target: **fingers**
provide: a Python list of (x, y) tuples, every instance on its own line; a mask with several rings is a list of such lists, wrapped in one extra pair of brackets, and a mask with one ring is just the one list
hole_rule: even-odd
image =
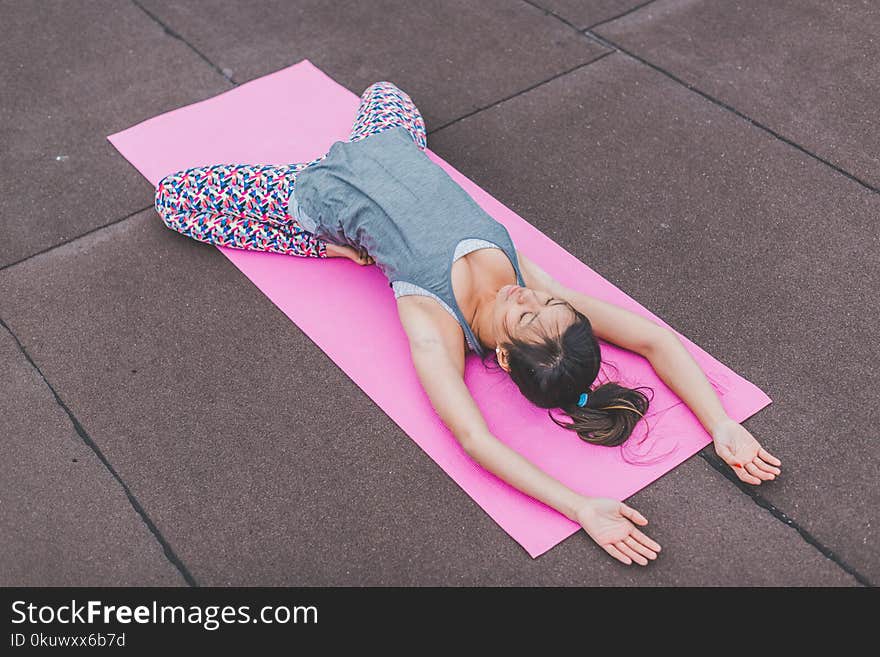
[(759, 448), (758, 456), (769, 464), (775, 466), (781, 466), (781, 461), (777, 458), (762, 448)]
[(602, 546), (610, 555), (627, 565), (631, 565), (632, 561), (628, 556), (623, 553), (612, 544), (608, 544)]
[(659, 544), (648, 537), (634, 526), (631, 533), (622, 540), (611, 543), (601, 545), (609, 554), (626, 565), (631, 565), (633, 561), (643, 566), (647, 565), (650, 560), (655, 560), (661, 548)]
[(634, 539), (638, 541), (655, 552), (661, 551), (661, 546), (655, 541), (651, 539), (637, 528), (633, 528), (631, 535)]
[(758, 486), (763, 481), (773, 480), (781, 473), (781, 469), (777, 466), (781, 465), (781, 461), (762, 448), (758, 449), (757, 455), (749, 461), (744, 463), (737, 457), (730, 448), (725, 445), (719, 445), (716, 450), (719, 456), (732, 467), (742, 481)]
[(745, 468), (748, 473), (762, 481), (766, 481), (774, 479), (776, 477), (772, 473), (766, 472), (757, 467), (753, 462), (750, 462), (745, 465)]
[(766, 472), (768, 472), (774, 475), (782, 474), (780, 468), (775, 467), (768, 464), (758, 456), (753, 459), (753, 463), (760, 469)]
[(648, 559), (653, 560), (657, 558), (657, 553), (639, 542), (632, 535), (624, 538), (624, 543), (634, 550), (634, 551)]
[(772, 479), (775, 477), (770, 473), (766, 472), (757, 468), (753, 462), (749, 462), (744, 465), (734, 459), (729, 463), (741, 481), (755, 485), (759, 485), (762, 480)]
[(619, 541), (613, 545), (632, 560), (642, 566), (647, 565), (648, 561), (646, 558), (637, 552), (624, 541)]
[(734, 470), (737, 474), (740, 479), (745, 482), (751, 484), (758, 485), (762, 482), (759, 478), (753, 475), (745, 468), (741, 464), (733, 464)]
[(647, 519), (639, 512), (623, 503), (620, 504), (620, 514), (639, 525), (644, 525), (648, 524)]

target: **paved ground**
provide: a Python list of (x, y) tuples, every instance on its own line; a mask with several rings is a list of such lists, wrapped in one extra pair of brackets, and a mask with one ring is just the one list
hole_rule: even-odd
[[(863, 585), (880, 583), (877, 417), (880, 295), (880, 140), (875, 109), (880, 101), (880, 7), (871, 1), (654, 0), (509, 0), (194, 2), (154, 1), (4, 2), (0, 120), (0, 236), (0, 584), (291, 585), (340, 584), (632, 585)], [(108, 143), (105, 136), (162, 112), (203, 99), (305, 58), (357, 94), (374, 80), (389, 79), (408, 91), (425, 115), (432, 150), (716, 357), (765, 389), (775, 402), (744, 424), (785, 462), (779, 481), (748, 489), (725, 476), (709, 447), (629, 500), (646, 515), (665, 552), (646, 569), (615, 563), (582, 532), (533, 561), (297, 328), (216, 250), (165, 230), (152, 209), (153, 188)]]

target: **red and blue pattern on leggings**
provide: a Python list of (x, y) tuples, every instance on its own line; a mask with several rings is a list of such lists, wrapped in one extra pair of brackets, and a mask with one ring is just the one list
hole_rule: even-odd
[[(326, 257), (326, 243), (301, 227), (297, 220), (288, 213), (288, 199), (300, 171), (326, 157), (326, 153), (307, 163), (280, 165), (221, 164), (186, 169), (166, 176), (159, 183), (156, 190), (155, 207), (166, 226), (196, 240), (220, 246), (310, 257)], [(363, 92), (355, 121), (348, 141), (353, 142), (388, 129), (404, 126), (420, 149), (426, 149), (426, 132), (423, 118), (410, 97), (391, 82), (381, 81), (371, 85)]]

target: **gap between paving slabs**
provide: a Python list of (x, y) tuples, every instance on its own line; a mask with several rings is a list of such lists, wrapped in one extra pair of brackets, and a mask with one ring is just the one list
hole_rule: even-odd
[(122, 489), (132, 507), (162, 548), (165, 556), (190, 586), (197, 586), (196, 581), (187, 568), (178, 557), (169, 543), (162, 535), (143, 507), (97, 445), (91, 438), (73, 413), (57, 392), (31, 357), (11, 328), (0, 317), (0, 327), (9, 333), (20, 352), (52, 394), (55, 401), (68, 417), (76, 433), (83, 442), (95, 455)]

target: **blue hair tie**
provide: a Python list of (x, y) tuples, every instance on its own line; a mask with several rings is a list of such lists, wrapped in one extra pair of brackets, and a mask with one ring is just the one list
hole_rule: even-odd
[(579, 407), (583, 407), (586, 405), (588, 398), (588, 394), (585, 392), (581, 394), (577, 404)]

